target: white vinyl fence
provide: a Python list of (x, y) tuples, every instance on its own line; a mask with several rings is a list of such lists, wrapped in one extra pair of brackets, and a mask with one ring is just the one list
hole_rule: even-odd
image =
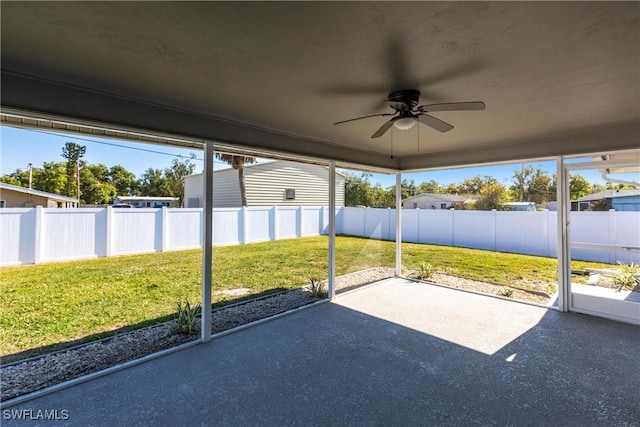
[[(15, 265), (120, 255), (200, 248), (203, 212), (202, 208), (186, 209), (154, 209), (150, 208), (122, 209), (105, 208), (93, 209), (50, 209), (39, 207), (35, 208), (10, 208), (0, 209), (0, 265)], [(307, 206), (275, 207), (221, 208), (214, 209), (214, 245), (231, 245), (326, 234), (328, 225), (327, 207), (313, 207)]]
[[(435, 210), (404, 209), (402, 213), (402, 241), (407, 242), (474, 248), (550, 257), (557, 257), (557, 213), (549, 211), (523, 212), (503, 211)], [(640, 263), (640, 212), (571, 212), (570, 221), (571, 225), (572, 259), (613, 263), (619, 261)], [(386, 240), (395, 240), (395, 210), (345, 207), (338, 212), (338, 232), (347, 235)], [(601, 245), (599, 249), (585, 249), (578, 247), (585, 243)], [(615, 246), (625, 248), (620, 250), (607, 250)]]
[[(111, 209), (51, 209), (37, 208), (0, 208), (0, 265), (14, 265), (197, 248), (201, 247), (202, 209)], [(551, 257), (557, 256), (557, 233), (556, 212), (513, 212), (404, 209), (402, 213), (402, 241), (474, 248)], [(220, 208), (214, 209), (214, 245), (230, 245), (327, 234), (329, 208), (304, 206), (290, 207)], [(640, 263), (640, 251), (620, 248), (640, 248), (640, 212), (571, 212), (572, 258), (612, 263), (619, 261)], [(342, 207), (336, 210), (336, 232), (340, 234), (383, 240), (395, 240), (395, 209), (386, 209)], [(580, 243), (600, 244), (602, 248), (586, 249)], [(618, 246), (620, 250), (606, 250), (611, 246)]]

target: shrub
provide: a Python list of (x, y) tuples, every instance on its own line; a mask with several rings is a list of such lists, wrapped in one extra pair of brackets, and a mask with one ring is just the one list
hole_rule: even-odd
[(435, 272), (435, 269), (433, 265), (424, 261), (421, 261), (418, 267), (417, 278), (421, 280), (424, 280), (432, 278)]
[(325, 284), (320, 279), (314, 278), (309, 278), (309, 285), (311, 292), (314, 297), (322, 298), (326, 298), (328, 295), (328, 291)]
[(631, 264), (626, 264), (622, 262), (618, 261), (619, 269), (619, 274), (613, 277), (613, 282), (621, 289), (626, 288), (633, 289), (640, 284), (640, 267), (632, 262)]
[(181, 300), (177, 304), (177, 310), (175, 319), (176, 323), (175, 328), (175, 333), (188, 334), (193, 334), (197, 330), (198, 322), (197, 317), (201, 310), (201, 306), (199, 303), (193, 306), (189, 303), (188, 299), (185, 299), (184, 306)]
[(500, 293), (500, 295), (504, 297), (511, 298), (513, 295), (513, 289), (509, 288), (504, 288)]

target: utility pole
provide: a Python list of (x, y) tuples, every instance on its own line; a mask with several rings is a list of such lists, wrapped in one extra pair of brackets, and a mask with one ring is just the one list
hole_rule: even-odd
[(32, 163), (29, 163), (28, 166), (29, 173), (28, 186), (29, 189), (32, 189)]
[(79, 158), (78, 158), (76, 166), (77, 166), (76, 178), (77, 192), (77, 199), (78, 199), (76, 208), (77, 207), (79, 206), (80, 196), (80, 180), (79, 169), (80, 171), (79, 164)]

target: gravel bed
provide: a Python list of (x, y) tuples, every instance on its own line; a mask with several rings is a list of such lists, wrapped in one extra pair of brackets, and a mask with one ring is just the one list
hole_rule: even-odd
[[(0, 400), (6, 400), (91, 373), (95, 372), (197, 339), (199, 332), (192, 335), (173, 334), (174, 321), (165, 323), (119, 335), (84, 345), (3, 366), (0, 369)], [(212, 333), (220, 332), (300, 307), (321, 299), (312, 295), (307, 286), (303, 288), (285, 292), (217, 309), (212, 312)], [(360, 286), (395, 276), (395, 269), (379, 267), (336, 277), (336, 293), (342, 293)], [(506, 287), (437, 273), (429, 280), (450, 287), (469, 289), (496, 295)], [(512, 297), (544, 304), (550, 298), (514, 289)]]

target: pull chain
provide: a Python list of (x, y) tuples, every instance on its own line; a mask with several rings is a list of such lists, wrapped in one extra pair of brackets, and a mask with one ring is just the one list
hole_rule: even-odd
[(417, 131), (417, 140), (418, 138), (417, 145), (417, 151), (420, 152), (420, 122), (416, 123)]
[(391, 133), (391, 143), (390, 152), (391, 150), (390, 158), (392, 159), (394, 158), (393, 153), (393, 140), (394, 130), (392, 126)]

